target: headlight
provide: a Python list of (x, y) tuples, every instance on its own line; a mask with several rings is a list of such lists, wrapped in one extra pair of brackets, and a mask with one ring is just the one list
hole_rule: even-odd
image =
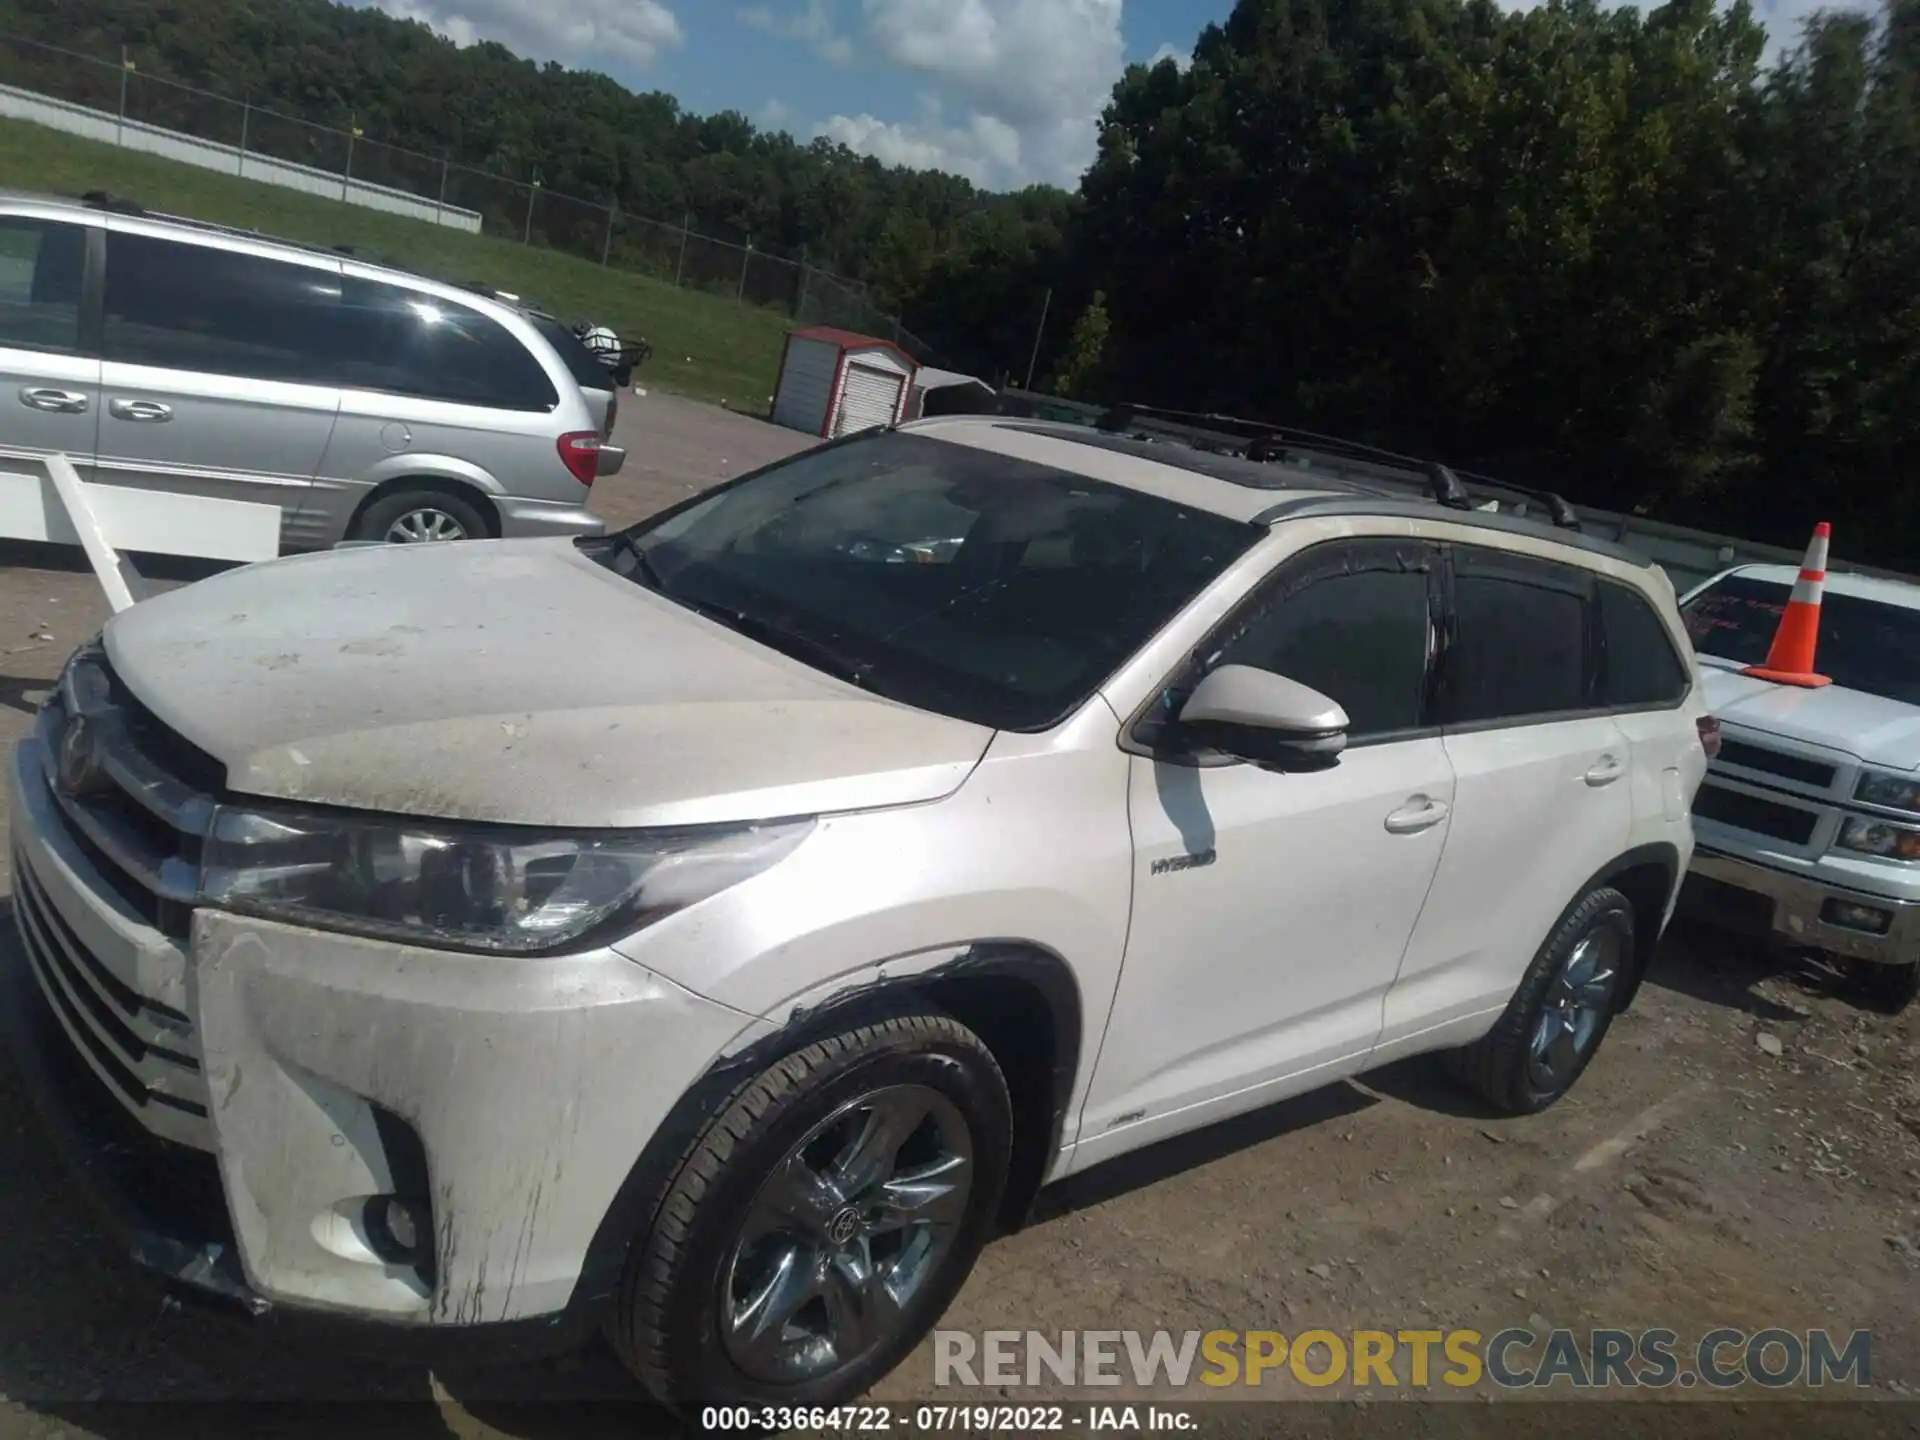
[(1869, 819), (1855, 817), (1845, 821), (1837, 841), (1839, 847), (1865, 854), (1907, 861), (1920, 861), (1920, 829)]
[(1868, 771), (1863, 773), (1856, 787), (1855, 798), (1862, 803), (1920, 814), (1920, 780), (1912, 776)]
[(782, 859), (810, 832), (813, 822), (561, 835), (307, 811), (222, 806), (203, 849), (202, 900), (238, 912), (409, 941), (504, 953), (554, 950), (619, 917), (632, 927), (648, 924), (751, 877)]

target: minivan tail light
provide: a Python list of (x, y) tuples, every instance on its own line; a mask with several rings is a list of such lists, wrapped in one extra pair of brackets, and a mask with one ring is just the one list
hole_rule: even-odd
[(563, 433), (555, 443), (559, 457), (570, 473), (583, 485), (591, 486), (596, 478), (602, 441), (600, 435), (593, 431)]
[(1722, 743), (1721, 724), (1716, 716), (1702, 716), (1697, 719), (1696, 723), (1699, 740), (1702, 748), (1709, 762), (1716, 759), (1720, 753)]

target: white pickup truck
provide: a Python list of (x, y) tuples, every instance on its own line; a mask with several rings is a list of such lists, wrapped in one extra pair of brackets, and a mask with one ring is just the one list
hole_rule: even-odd
[(1816, 669), (1834, 683), (1817, 689), (1777, 684), (1739, 672), (1764, 662), (1798, 572), (1790, 566), (1746, 565), (1724, 572), (1685, 595), (1682, 611), (1704, 670), (1706, 704), (1721, 723), (1721, 747), (1693, 804), (1696, 840), (1686, 897), (1689, 910), (1735, 929), (1765, 935), (1849, 961), (1866, 999), (1880, 1009), (1901, 1010), (1920, 993), (1920, 586), (1840, 574), (1828, 575), (1820, 618)]

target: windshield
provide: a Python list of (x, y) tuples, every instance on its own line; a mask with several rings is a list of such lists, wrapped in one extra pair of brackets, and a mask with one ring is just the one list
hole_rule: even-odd
[[(1912, 662), (1920, 652), (1920, 611), (1829, 591), (1823, 598), (1815, 666), (1838, 685), (1908, 704), (1920, 705), (1920, 671)], [(1736, 575), (1727, 577), (1692, 599), (1683, 610), (1696, 651), (1743, 665), (1760, 665), (1765, 659), (1791, 590), (1789, 584)]]
[(1075, 709), (1125, 660), (1262, 533), (1258, 528), (1141, 493), (966, 446), (905, 433), (877, 431), (799, 455), (612, 539), (601, 552), (611, 567), (759, 640), (889, 698), (999, 729), (1044, 730)]

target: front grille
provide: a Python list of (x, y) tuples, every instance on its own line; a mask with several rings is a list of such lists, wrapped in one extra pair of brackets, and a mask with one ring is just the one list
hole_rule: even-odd
[(1831, 786), (1837, 772), (1834, 765), (1817, 761), (1729, 738), (1723, 738), (1718, 758), (1720, 764), (1773, 775), (1823, 789)]
[(1721, 787), (1710, 782), (1701, 786), (1694, 801), (1693, 812), (1695, 816), (1798, 845), (1806, 845), (1811, 839), (1819, 819), (1818, 813)]
[[(183, 767), (199, 780), (205, 773), (190, 746), (174, 739), (126, 694), (97, 646), (77, 655), (39, 716), (38, 735), (46, 783), (60, 831), (129, 911), (177, 942), (187, 935), (198, 884), (201, 846), (215, 810), (212, 794), (178, 774)], [(156, 974), (142, 966), (184, 964), (183, 951), (159, 943), (97, 954), (62, 913), (30, 858), (16, 849), (13, 860), (15, 917), (31, 972), (78, 1059), (143, 1127), (203, 1148), (212, 1142), (200, 1048), (191, 1016), (140, 988)]]
[[(13, 859), (15, 919), (29, 964), (48, 1004), (91, 1069), (149, 1128), (192, 1134), (209, 1116), (198, 1039), (187, 1015), (141, 995), (93, 954), (60, 916), (26, 858), (16, 850)], [(172, 1124), (155, 1115), (157, 1109), (173, 1113)]]
[(79, 653), (39, 716), (39, 731), (48, 785), (70, 836), (120, 898), (149, 924), (175, 939), (187, 936), (197, 887), (202, 843), (210, 825), (221, 778), (218, 764), (159, 722), (126, 691), (97, 647)]

